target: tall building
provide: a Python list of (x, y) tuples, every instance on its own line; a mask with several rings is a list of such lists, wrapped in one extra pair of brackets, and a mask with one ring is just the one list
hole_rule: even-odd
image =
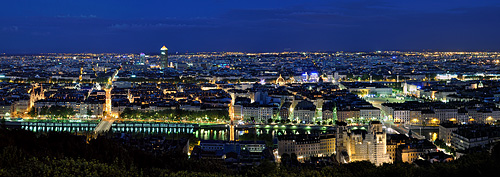
[(143, 64), (145, 63), (145, 55), (146, 54), (142, 53), (140, 55), (140, 63)]
[(350, 161), (349, 149), (350, 149), (349, 137), (348, 135), (349, 131), (347, 127), (347, 123), (346, 123), (342, 121), (338, 121), (337, 123), (336, 121), (336, 148), (335, 146), (336, 152), (336, 158), (337, 162), (342, 163), (349, 163)]
[(164, 45), (160, 50), (161, 50), (161, 62), (162, 68), (166, 68), (169, 67), (168, 54), (168, 47), (167, 49)]

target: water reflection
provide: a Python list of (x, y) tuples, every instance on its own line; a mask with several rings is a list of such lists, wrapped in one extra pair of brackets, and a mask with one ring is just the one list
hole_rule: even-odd
[[(122, 123), (120, 124), (113, 124), (110, 130), (114, 132), (129, 133), (152, 134), (162, 134), (170, 136), (174, 136), (182, 134), (193, 134), (197, 139), (204, 140), (229, 140), (229, 129), (221, 128), (195, 128), (194, 126), (187, 124), (171, 124), (167, 125), (159, 124), (130, 124)], [(273, 128), (260, 128), (238, 129), (235, 130), (235, 140), (239, 140), (240, 136), (254, 135), (267, 137), (271, 137), (274, 139), (281, 135), (305, 134), (335, 133), (331, 130), (301, 129), (294, 127), (280, 127), (276, 126)], [(60, 131), (70, 132), (74, 133), (77, 132), (79, 133), (92, 132), (97, 124), (80, 123), (66, 124), (42, 123), (25, 123), (20, 127), (26, 130), (37, 132)], [(264, 136), (269, 135), (271, 136)]]
[[(204, 140), (228, 140), (227, 133), (230, 130), (220, 129), (200, 129), (196, 130), (193, 130), (195, 131), (191, 132), (197, 139)], [(178, 132), (171, 132), (174, 133), (180, 133)]]
[[(334, 131), (318, 130), (307, 130), (285, 129), (237, 129), (235, 132), (235, 139), (238, 141), (240, 136), (250, 135), (254, 134), (258, 136), (266, 135), (270, 135), (274, 139), (281, 135), (300, 134), (317, 134), (334, 133)], [(183, 134), (187, 133), (192, 134), (199, 140), (225, 140), (223, 141), (229, 140), (229, 129), (209, 129), (211, 128), (194, 129), (188, 130), (184, 128), (174, 128), (168, 131), (169, 135)]]

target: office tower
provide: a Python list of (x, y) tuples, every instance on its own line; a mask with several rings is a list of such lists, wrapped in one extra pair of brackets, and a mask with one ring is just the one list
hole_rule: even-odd
[(161, 66), (162, 68), (166, 68), (169, 67), (168, 54), (168, 47), (167, 49), (164, 45), (160, 50), (161, 50)]
[(140, 63), (143, 64), (145, 63), (145, 55), (146, 54), (142, 53), (140, 55)]

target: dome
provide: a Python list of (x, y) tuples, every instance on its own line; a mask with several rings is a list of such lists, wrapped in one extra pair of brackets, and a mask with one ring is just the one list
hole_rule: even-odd
[(281, 73), (278, 79), (277, 77), (276, 84), (280, 85), (284, 85), (286, 82), (284, 78), (282, 78)]

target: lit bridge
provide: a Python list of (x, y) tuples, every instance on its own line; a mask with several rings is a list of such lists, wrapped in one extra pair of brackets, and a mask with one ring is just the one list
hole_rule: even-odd
[(19, 128), (30, 131), (37, 132), (47, 132), (52, 131), (63, 132), (80, 133), (84, 134), (86, 133), (90, 133), (94, 134), (95, 127), (99, 127), (99, 124), (103, 127), (114, 132), (123, 133), (136, 133), (157, 134), (180, 133), (192, 133), (201, 127), (197, 124), (173, 123), (102, 123), (103, 121), (99, 123), (83, 123), (85, 122), (76, 123), (61, 123), (39, 122), (7, 122), (7, 126), (14, 128)]

